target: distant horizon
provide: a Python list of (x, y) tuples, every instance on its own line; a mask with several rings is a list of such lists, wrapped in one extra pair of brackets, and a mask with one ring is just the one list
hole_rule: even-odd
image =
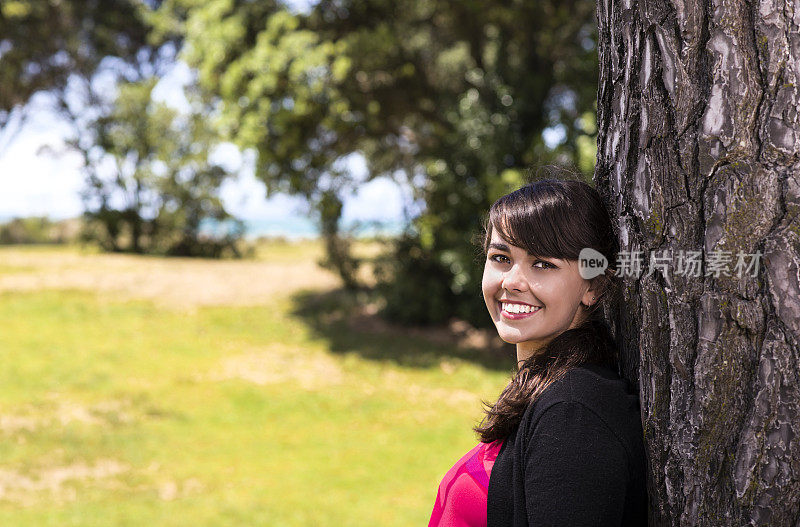
[[(292, 239), (315, 238), (321, 235), (318, 225), (307, 217), (261, 218), (246, 218), (236, 217), (232, 219), (243, 221), (245, 227), (244, 238), (249, 239), (255, 239), (265, 237), (282, 237)], [(342, 221), (340, 225), (342, 231), (350, 231), (356, 237), (379, 235), (387, 235), (391, 236), (400, 234), (409, 224), (406, 220), (389, 219), (379, 220), (352, 219), (348, 221)], [(22, 216), (8, 216), (0, 214), (0, 225), (6, 224), (17, 219), (45, 218), (49, 221), (56, 222), (75, 220), (79, 220), (82, 215), (62, 218), (54, 218), (40, 215)], [(212, 234), (215, 229), (215, 225), (207, 225), (200, 229)]]

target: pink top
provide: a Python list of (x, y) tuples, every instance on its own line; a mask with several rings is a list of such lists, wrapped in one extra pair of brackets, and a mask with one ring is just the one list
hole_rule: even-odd
[(428, 527), (487, 527), (487, 500), (490, 473), (503, 442), (499, 440), (491, 443), (480, 443), (464, 455), (445, 475), (439, 486), (438, 493)]

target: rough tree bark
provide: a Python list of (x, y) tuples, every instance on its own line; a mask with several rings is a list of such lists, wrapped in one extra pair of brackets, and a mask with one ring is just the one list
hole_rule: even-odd
[[(800, 526), (800, 377), (798, 373), (800, 330), (800, 112), (800, 0), (598, 0), (600, 75), (598, 98), (599, 141), (595, 183), (616, 215), (622, 251), (643, 251), (643, 273), (627, 277), (616, 310), (620, 321), (615, 329), (623, 347), (625, 374), (639, 386), (649, 463), (650, 525), (747, 525)], [(701, 276), (678, 275), (678, 254), (687, 251), (703, 251)], [(756, 277), (733, 273), (738, 253), (763, 253)], [(713, 252), (730, 251), (729, 276), (713, 273)], [(647, 276), (651, 251), (662, 257), (673, 253), (670, 266)]]

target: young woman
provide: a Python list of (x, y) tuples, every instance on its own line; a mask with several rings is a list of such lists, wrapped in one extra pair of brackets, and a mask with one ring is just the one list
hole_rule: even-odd
[(616, 346), (599, 307), (612, 293), (615, 283), (612, 269), (586, 280), (577, 262), (582, 249), (590, 248), (603, 254), (612, 266), (618, 247), (607, 211), (595, 190), (582, 181), (549, 179), (534, 182), (497, 200), (489, 211), (484, 240), (485, 264), (482, 285), (485, 304), (502, 340), (516, 345), (518, 371), (475, 430), (482, 441), (455, 464), (442, 480), (429, 526), (467, 527), (534, 526), (638, 526), (647, 524), (645, 461), (638, 397), (617, 373)]

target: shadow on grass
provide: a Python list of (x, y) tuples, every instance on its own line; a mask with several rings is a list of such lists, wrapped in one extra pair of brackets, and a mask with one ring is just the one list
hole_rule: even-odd
[(388, 322), (379, 317), (367, 302), (367, 296), (362, 293), (358, 295), (340, 288), (326, 292), (302, 291), (291, 296), (293, 304), (291, 314), (305, 322), (316, 336), (328, 340), (331, 351), (335, 353), (356, 353), (367, 359), (387, 362), (408, 367), (427, 368), (438, 365), (445, 359), (457, 359), (474, 363), (490, 370), (509, 372), (515, 367), (513, 346), (501, 342), (495, 334), (490, 338), (477, 332), (443, 327), (431, 328), (410, 328)]

